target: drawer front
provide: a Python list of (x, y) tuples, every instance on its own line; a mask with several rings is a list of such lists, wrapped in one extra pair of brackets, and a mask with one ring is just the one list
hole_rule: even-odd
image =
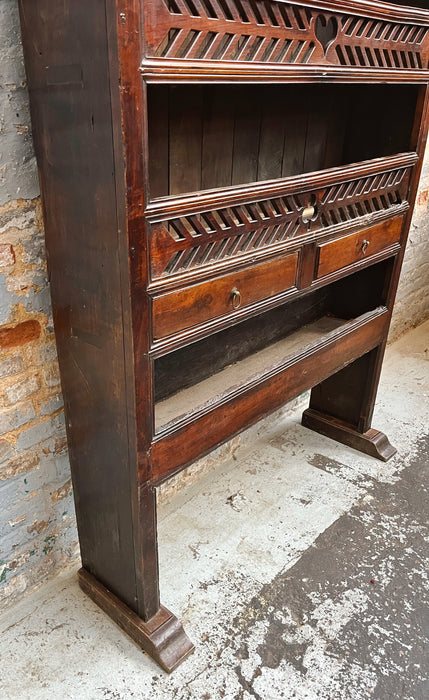
[(361, 231), (336, 239), (320, 245), (317, 266), (317, 279), (374, 255), (394, 244), (399, 242), (403, 223), (403, 217), (397, 217)]
[(224, 315), (233, 313), (239, 309), (292, 288), (296, 281), (298, 258), (298, 252), (283, 258), (257, 265), (250, 268), (226, 275), (220, 278), (195, 285), (157, 297), (153, 301), (153, 332), (156, 340)]

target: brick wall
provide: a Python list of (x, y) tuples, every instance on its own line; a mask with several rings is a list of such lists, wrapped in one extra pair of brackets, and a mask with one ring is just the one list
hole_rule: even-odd
[[(20, 41), (17, 0), (0, 0), (0, 608), (40, 583), (60, 568), (78, 561), (78, 547), (65, 436), (63, 413), (43, 244), (43, 228), (35, 162), (31, 140), (28, 102)], [(429, 265), (428, 221), (429, 159), (428, 153), (418, 205), (412, 227), (392, 330), (393, 337), (429, 317), (428, 269)], [(226, 448), (217, 453), (219, 459), (230, 451)]]
[(419, 192), (410, 229), (408, 242), (406, 250), (390, 333), (390, 341), (394, 340), (407, 330), (418, 325), (429, 318), (429, 142), (425, 156), (425, 160), (419, 186)]
[(51, 575), (57, 568), (78, 558), (78, 547), (63, 415), (61, 392), (46, 270), (42, 217), (36, 169), (31, 137), (28, 101), (20, 40), (19, 21), (16, 0), (0, 0), (0, 608)]

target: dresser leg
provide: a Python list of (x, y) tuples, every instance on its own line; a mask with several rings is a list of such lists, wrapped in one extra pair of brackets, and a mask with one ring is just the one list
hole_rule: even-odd
[(376, 348), (319, 384), (311, 391), (310, 406), (303, 414), (302, 422), (304, 426), (339, 442), (384, 461), (388, 460), (397, 452), (384, 433), (371, 428), (371, 423), (384, 347), (384, 345)]
[(93, 576), (84, 569), (80, 569), (78, 576), (80, 586), (85, 593), (105, 612), (116, 622), (119, 627), (123, 630), (168, 673), (172, 672), (195, 648), (187, 636), (180, 621), (168, 610), (161, 606), (155, 615), (145, 622), (130, 608), (113, 594)]
[(323, 435), (371, 456), (379, 459), (383, 461), (388, 461), (397, 451), (390, 443), (386, 435), (380, 431), (371, 428), (362, 434), (339, 420), (321, 413), (312, 409), (308, 409), (303, 413), (302, 420), (302, 425)]

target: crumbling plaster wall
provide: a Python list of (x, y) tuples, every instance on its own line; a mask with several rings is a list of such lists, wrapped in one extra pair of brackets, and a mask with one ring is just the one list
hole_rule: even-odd
[[(51, 312), (43, 242), (43, 228), (36, 167), (31, 138), (28, 98), (21, 46), (17, 0), (0, 0), (0, 608), (40, 583), (61, 567), (78, 560), (78, 547), (64, 425), (63, 409)], [(428, 220), (429, 158), (428, 154), (405, 262), (391, 337), (397, 337), (405, 330), (429, 317), (429, 225)], [(228, 449), (218, 453), (220, 459)]]

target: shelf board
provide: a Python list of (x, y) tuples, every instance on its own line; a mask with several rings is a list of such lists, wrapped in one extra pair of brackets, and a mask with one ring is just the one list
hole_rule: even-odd
[[(297, 346), (275, 366), (267, 369), (260, 375), (254, 376), (243, 386), (238, 386), (205, 403), (198, 411), (190, 411), (179, 421), (166, 425), (153, 439), (151, 449), (153, 470), (151, 478), (154, 484), (158, 484), (191, 462), (210, 451), (214, 446), (222, 443), (259, 419), (305, 391), (377, 346), (382, 340), (388, 328), (389, 312), (385, 307), (379, 307), (351, 321), (341, 321), (338, 327), (330, 330), (314, 327), (306, 330), (307, 340), (302, 336), (303, 329), (297, 332), (300, 336), (296, 340)], [(160, 415), (158, 407), (158, 425), (167, 418), (168, 410), (166, 405)], [(183, 407), (183, 398), (172, 397), (165, 402), (175, 400), (177, 408)], [(291, 334), (289, 342), (296, 344)], [(251, 373), (250, 367), (246, 371), (249, 377)], [(239, 369), (234, 366), (234, 373)]]
[(227, 207), (300, 192), (305, 192), (321, 187), (327, 187), (353, 179), (382, 173), (392, 170), (411, 167), (417, 163), (418, 155), (412, 151), (389, 156), (376, 158), (352, 164), (273, 180), (256, 182), (245, 185), (226, 187), (200, 191), (176, 196), (170, 196), (157, 199), (149, 203), (145, 211), (145, 216), (148, 221), (153, 224), (175, 216), (181, 216), (191, 213), (197, 213), (218, 207)]
[(162, 427), (166, 428), (172, 424), (208, 408), (228, 394), (248, 384), (269, 371), (273, 371), (283, 363), (288, 358), (301, 353), (307, 348), (317, 345), (333, 331), (337, 330), (348, 322), (342, 319), (326, 316), (302, 327), (288, 336), (238, 362), (231, 365), (193, 386), (187, 388), (160, 402), (155, 405), (155, 429), (158, 433)]
[(327, 64), (281, 64), (215, 60), (185, 60), (145, 58), (140, 65), (140, 72), (145, 80), (150, 83), (199, 83), (258, 82), (269, 83), (292, 82), (298, 83), (313, 82), (332, 82), (419, 83), (429, 82), (429, 69), (390, 69), (338, 66)]

